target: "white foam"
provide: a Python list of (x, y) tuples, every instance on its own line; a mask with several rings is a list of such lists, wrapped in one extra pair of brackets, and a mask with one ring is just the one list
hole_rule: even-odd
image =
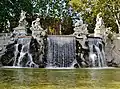
[(46, 67), (46, 69), (76, 69), (73, 67)]
[(30, 67), (26, 67), (14, 66), (3, 66), (0, 68), (28, 68)]
[(110, 67), (93, 67), (89, 68), (80, 68), (83, 69), (118, 69), (120, 68)]

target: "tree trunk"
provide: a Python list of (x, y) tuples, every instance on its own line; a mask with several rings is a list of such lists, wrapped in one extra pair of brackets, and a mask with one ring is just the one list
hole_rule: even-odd
[(115, 20), (118, 27), (118, 30), (120, 34), (120, 27), (119, 18), (118, 20), (116, 16), (115, 15)]
[(120, 25), (119, 21), (120, 17), (120, 13), (115, 13), (116, 8), (115, 10), (115, 4), (113, 4), (113, 8), (114, 16), (116, 23), (117, 24), (119, 33), (120, 33)]
[(59, 34), (62, 35), (62, 30), (61, 32), (62, 28), (61, 23), (60, 24), (60, 29)]
[(116, 25), (117, 23), (119, 34), (120, 32), (120, 25), (118, 20), (116, 18)]

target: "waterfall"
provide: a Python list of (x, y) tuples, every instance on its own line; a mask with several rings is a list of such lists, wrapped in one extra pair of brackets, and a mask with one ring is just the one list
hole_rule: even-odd
[(16, 64), (16, 61), (18, 53), (19, 53), (18, 46), (20, 44), (16, 44), (15, 46), (15, 50), (14, 55), (15, 56), (13, 66), (17, 65)]
[[(31, 38), (19, 38), (16, 45), (15, 44), (15, 48), (14, 57), (15, 55), (13, 66), (24, 67), (37, 67), (38, 69), (39, 66), (33, 62), (32, 53), (31, 55), (29, 51), (30, 49), (30, 42)], [(20, 46), (21, 44), (21, 48)]]
[(71, 36), (48, 36), (48, 46), (47, 61), (47, 67), (71, 67), (76, 61), (75, 62), (76, 56), (75, 57), (76, 50), (76, 41), (75, 37)]
[(89, 56), (89, 60), (91, 64), (92, 67), (106, 67), (105, 55), (104, 50), (104, 46), (102, 42), (102, 39), (98, 38), (91, 38), (93, 39), (89, 39), (89, 50), (90, 48)]

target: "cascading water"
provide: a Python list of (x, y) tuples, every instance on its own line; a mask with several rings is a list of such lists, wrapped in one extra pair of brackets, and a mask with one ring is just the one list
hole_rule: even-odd
[(48, 47), (47, 62), (47, 67), (70, 67), (76, 62), (75, 58), (76, 60), (76, 54), (75, 56), (76, 50), (76, 41), (75, 37), (71, 36), (48, 36)]
[(15, 48), (14, 57), (15, 55), (13, 66), (26, 67), (38, 67), (38, 65), (33, 62), (33, 60), (32, 56), (29, 51), (30, 50), (29, 46), (30, 48), (30, 39), (32, 38), (19, 38), (16, 45), (15, 44)]
[(89, 39), (89, 50), (90, 48), (89, 56), (89, 60), (91, 64), (91, 67), (106, 67), (106, 64), (104, 50), (104, 46), (101, 39), (99, 38), (93, 38)]
[(15, 48), (14, 57), (15, 55), (13, 66), (16, 66), (16, 62), (17, 56), (19, 52), (18, 48), (19, 44), (15, 44)]

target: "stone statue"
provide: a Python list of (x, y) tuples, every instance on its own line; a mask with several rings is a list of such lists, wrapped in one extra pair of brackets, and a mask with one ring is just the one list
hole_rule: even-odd
[(32, 28), (30, 29), (34, 30), (43, 31), (43, 29), (40, 24), (40, 18), (38, 18), (32, 22)]
[(28, 24), (26, 20), (26, 12), (22, 10), (21, 9), (21, 13), (19, 22), (19, 26), (26, 26)]
[(94, 32), (94, 36), (97, 37), (102, 37), (104, 35), (105, 29), (104, 22), (102, 18), (102, 13), (101, 12), (97, 14), (96, 23)]
[(99, 12), (101, 13), (98, 13), (96, 20), (96, 28), (100, 28), (103, 24), (104, 26), (104, 24), (101, 14), (103, 13)]
[(46, 35), (46, 32), (47, 34), (46, 30), (44, 30), (41, 26), (40, 22), (40, 18), (35, 18), (37, 19), (32, 22), (32, 27), (30, 28), (32, 32), (32, 38), (33, 36), (34, 40), (35, 38), (38, 43), (40, 47), (39, 50), (40, 55), (39, 56), (40, 61), (43, 57), (45, 53), (44, 51), (45, 47), (45, 44), (44, 44), (46, 37), (45, 39)]
[(44, 37), (46, 34), (46, 30), (43, 29), (40, 24), (40, 18), (38, 18), (32, 22), (32, 27), (30, 28), (32, 32), (32, 35), (33, 37), (39, 39), (37, 38)]
[(43, 29), (40, 24), (40, 18), (38, 18), (32, 22), (32, 27), (29, 29), (31, 29), (33, 38), (37, 40), (40, 45), (42, 43), (43, 45), (43, 39), (45, 35), (46, 37), (46, 30)]
[(80, 19), (81, 20), (76, 20), (75, 27), (83, 25), (83, 21)]
[(28, 24), (26, 20), (26, 12), (22, 10), (21, 9), (21, 13), (18, 27), (14, 28), (13, 30), (14, 30), (12, 35), (14, 35), (14, 37), (18, 38), (20, 36), (26, 36), (27, 35), (26, 28), (27, 23)]
[(6, 30), (9, 31), (10, 29), (10, 23), (8, 19), (7, 21)]
[(87, 28), (87, 24), (83, 24), (83, 21), (81, 20), (77, 20), (77, 23), (76, 21), (74, 31), (73, 35), (76, 35), (74, 36), (79, 37), (83, 35), (87, 35), (88, 33)]

